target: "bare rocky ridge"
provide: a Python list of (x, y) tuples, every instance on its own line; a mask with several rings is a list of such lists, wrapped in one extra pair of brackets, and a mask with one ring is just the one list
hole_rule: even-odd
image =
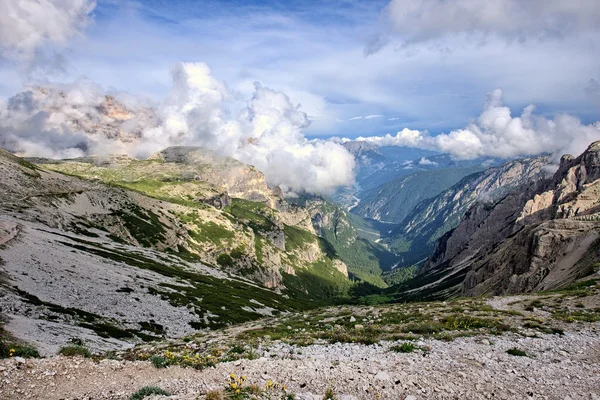
[(127, 106), (113, 96), (107, 95), (101, 95), (93, 96), (88, 103), (79, 104), (67, 99), (67, 93), (49, 87), (36, 87), (27, 92), (31, 97), (31, 101), (38, 103), (40, 109), (50, 114), (56, 114), (72, 130), (109, 139), (114, 139), (124, 142), (132, 142), (140, 138), (144, 129), (158, 125), (158, 117), (153, 109), (145, 107), (132, 108)]
[(598, 235), (600, 224), (598, 213), (600, 200), (599, 194), (600, 145), (596, 141), (580, 157), (565, 156), (552, 179), (534, 182), (492, 204), (478, 203), (469, 211), (456, 229), (442, 239), (435, 254), (422, 271), (423, 275), (440, 275), (440, 280), (429, 286), (435, 290), (435, 286), (444, 287), (446, 293), (470, 295), (516, 293), (560, 288), (593, 271), (600, 254)]

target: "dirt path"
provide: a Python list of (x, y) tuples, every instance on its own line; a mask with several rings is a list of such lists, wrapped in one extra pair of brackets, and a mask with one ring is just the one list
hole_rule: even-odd
[[(600, 324), (588, 324), (579, 331), (567, 332), (563, 335), (541, 335), (537, 338), (526, 338), (513, 334), (496, 337), (460, 338), (451, 343), (427, 339), (418, 344), (431, 347), (431, 352), (396, 353), (389, 350), (391, 343), (367, 346), (355, 344), (313, 345), (306, 347), (297, 347), (277, 342), (257, 350), (261, 358), (224, 363), (202, 371), (177, 367), (156, 370), (150, 362), (134, 362), (107, 360), (96, 362), (84, 359), (58, 357), (36, 360), (0, 360), (0, 399), (128, 399), (132, 393), (146, 385), (157, 385), (173, 394), (172, 399), (201, 399), (208, 390), (224, 388), (228, 374), (247, 375), (249, 384), (263, 385), (270, 379), (286, 386), (296, 394), (296, 399), (321, 399), (326, 388), (331, 386), (341, 399), (510, 399), (600, 399)], [(509, 348), (518, 348), (527, 352), (528, 356), (520, 357), (507, 354)]]

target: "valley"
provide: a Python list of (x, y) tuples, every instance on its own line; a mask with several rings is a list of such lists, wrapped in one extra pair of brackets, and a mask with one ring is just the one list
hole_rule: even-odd
[[(547, 172), (548, 156), (511, 161), (496, 166), (453, 165), (398, 176), (379, 188), (364, 191), (362, 201), (350, 210), (333, 199), (308, 194), (289, 198), (253, 167), (198, 147), (170, 147), (142, 161), (125, 156), (87, 157), (63, 160), (20, 158), (2, 150), (0, 154), (2, 213), (0, 220), (2, 347), (8, 358), (0, 367), (16, 379), (2, 381), (0, 388), (40, 398), (21, 368), (37, 372), (41, 387), (54, 387), (48, 398), (129, 398), (138, 386), (159, 386), (178, 398), (207, 398), (212, 390), (227, 395), (227, 375), (247, 374), (248, 384), (259, 385), (262, 398), (292, 394), (304, 399), (321, 398), (328, 389), (347, 398), (410, 398), (455, 396), (512, 398), (530, 393), (551, 398), (564, 379), (558, 372), (566, 364), (575, 375), (591, 369), (599, 356), (593, 352), (581, 357), (575, 346), (596, 347), (599, 302), (597, 194), (599, 147), (595, 142), (580, 157), (564, 157), (554, 175)], [(511, 392), (504, 381), (487, 382), (485, 375), (513, 369), (525, 381)], [(451, 364), (465, 371), (460, 387), (446, 384), (440, 374)], [(550, 358), (557, 366), (541, 375), (526, 371)], [(331, 371), (327, 379), (316, 379), (307, 367)], [(599, 385), (594, 380), (584, 380), (578, 390), (583, 392)], [(114, 382), (99, 389), (93, 380), (100, 375)], [(73, 360), (66, 355), (72, 350), (92, 357)], [(62, 376), (77, 380), (82, 385), (72, 386)], [(279, 392), (263, 386), (276, 381)], [(167, 367), (169, 378), (162, 378), (161, 367)], [(122, 379), (123, 371), (136, 379)]]

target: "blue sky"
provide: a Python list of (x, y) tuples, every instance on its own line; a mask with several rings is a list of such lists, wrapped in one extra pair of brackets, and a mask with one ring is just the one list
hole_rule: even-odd
[[(159, 101), (171, 86), (170, 68), (179, 61), (204, 62), (212, 69), (212, 74), (246, 98), (252, 93), (254, 80), (285, 93), (307, 113), (312, 121), (305, 133), (309, 136), (350, 136), (394, 133), (405, 127), (436, 133), (462, 127), (480, 114), (486, 94), (497, 88), (504, 89), (504, 101), (517, 115), (527, 104), (535, 104), (537, 113), (549, 117), (564, 112), (579, 117), (586, 123), (599, 119), (599, 107), (585, 90), (591, 79), (600, 79), (600, 42), (596, 32), (547, 39), (511, 40), (501, 35), (487, 35), (484, 40), (466, 35), (444, 35), (407, 44), (402, 39), (406, 32), (395, 33), (386, 13), (387, 1), (188, 1), (110, 1), (98, 0), (92, 23), (62, 51), (68, 63), (66, 72), (51, 79), (68, 81), (83, 75), (107, 88), (144, 96)], [(10, 65), (4, 65), (2, 71), (7, 78), (0, 88), (1, 94), (6, 96), (20, 89), (20, 83)], [(367, 57), (364, 48), (376, 38), (386, 37), (383, 48)]]

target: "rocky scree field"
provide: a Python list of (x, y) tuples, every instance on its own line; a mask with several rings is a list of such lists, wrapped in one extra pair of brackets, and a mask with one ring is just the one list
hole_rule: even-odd
[(600, 388), (600, 324), (600, 275), (562, 290), (525, 295), (377, 306), (339, 306), (269, 318), (177, 339), (140, 345), (128, 350), (90, 355), (71, 351), (62, 356), (42, 359), (13, 356), (0, 362), (0, 393), (7, 398), (80, 399), (137, 399), (156, 392), (147, 398), (198, 399), (471, 399), (597, 399)]

